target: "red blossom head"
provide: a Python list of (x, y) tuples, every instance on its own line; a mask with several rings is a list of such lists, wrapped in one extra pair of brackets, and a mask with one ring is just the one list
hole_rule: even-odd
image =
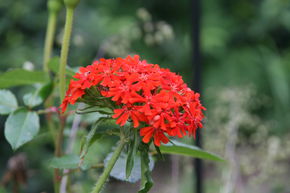
[(143, 138), (143, 143), (148, 143), (153, 137), (155, 145), (160, 146), (161, 142), (168, 143), (168, 136), (172, 136), (183, 137), (184, 135), (195, 136), (196, 129), (202, 128), (203, 110), (206, 110), (201, 104), (199, 98), (199, 94), (193, 91), (183, 82), (182, 77), (166, 69), (161, 68), (155, 64), (149, 64), (144, 60), (140, 60), (139, 55), (133, 57), (129, 56), (125, 58), (107, 59), (101, 59), (86, 67), (82, 67), (78, 73), (74, 76), (75, 80), (71, 80), (66, 96), (61, 105), (62, 112), (65, 112), (68, 104), (73, 104), (77, 101), (81, 101), (86, 103), (86, 99), (90, 97), (89, 105), (102, 103), (98, 96), (102, 97), (111, 102), (114, 113), (112, 117), (117, 119), (116, 123), (122, 126), (128, 121), (132, 121), (135, 128), (140, 127), (140, 122), (143, 126), (140, 130), (140, 134)]

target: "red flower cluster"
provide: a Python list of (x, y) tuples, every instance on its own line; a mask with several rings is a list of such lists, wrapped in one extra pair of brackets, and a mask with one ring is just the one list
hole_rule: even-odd
[(149, 64), (144, 60), (140, 60), (136, 54), (134, 57), (129, 56), (125, 59), (121, 58), (111, 59), (101, 59), (86, 67), (81, 67), (79, 72), (74, 76), (75, 80), (71, 80), (66, 96), (61, 105), (62, 113), (66, 110), (68, 103), (73, 104), (79, 99), (86, 95), (86, 90), (94, 86), (103, 97), (107, 97), (111, 99), (117, 107), (114, 111), (115, 114), (112, 117), (117, 119), (116, 123), (122, 126), (130, 119), (136, 129), (142, 123), (147, 126), (140, 128), (140, 134), (143, 138), (143, 142), (148, 143), (153, 136), (155, 146), (160, 146), (161, 142), (166, 143), (170, 142), (167, 136), (172, 136), (183, 137), (184, 135), (195, 136), (196, 128), (202, 128), (203, 111), (205, 109), (200, 102), (198, 93), (194, 93), (183, 81), (181, 76), (171, 72), (167, 69), (160, 68), (159, 65)]

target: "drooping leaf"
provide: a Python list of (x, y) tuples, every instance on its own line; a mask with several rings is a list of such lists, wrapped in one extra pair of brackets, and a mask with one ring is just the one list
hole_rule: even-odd
[[(53, 59), (52, 57), (48, 63), (48, 66), (51, 71), (57, 74), (59, 73), (59, 59), (60, 61), (59, 57), (53, 57)], [(69, 79), (70, 78), (75, 74), (75, 71), (68, 66), (66, 68), (66, 73)]]
[(29, 93), (25, 94), (23, 98), (24, 104), (30, 107), (34, 107), (39, 105), (45, 101), (46, 99), (51, 93), (53, 89), (53, 85), (52, 83), (48, 83), (46, 84), (45, 84), (36, 89), (33, 93)]
[(154, 145), (158, 155), (158, 158), (163, 161), (165, 160), (163, 155), (160, 150), (160, 148), (158, 146)]
[[(111, 148), (118, 140), (118, 138), (106, 137), (102, 137), (98, 139), (90, 146), (88, 153), (87, 151), (87, 153), (84, 158), (79, 165), (80, 169), (85, 170), (89, 169), (93, 167), (97, 166), (97, 167), (104, 163), (102, 162), (111, 150)], [(77, 146), (81, 146), (81, 141), (78, 142), (80, 143), (76, 142), (80, 145)], [(81, 140), (84, 139), (86, 138), (82, 138)]]
[(100, 138), (101, 138), (102, 135), (99, 132), (97, 135), (96, 131), (100, 123), (109, 118), (102, 117), (101, 118), (100, 117), (92, 127), (90, 131), (86, 137), (84, 141), (84, 145), (83, 143), (81, 151), (80, 159), (83, 160), (87, 153), (89, 148), (94, 142), (95, 141)]
[[(134, 165), (132, 169), (131, 174), (128, 179), (127, 177), (126, 179), (126, 169), (127, 155), (123, 153), (122, 153), (116, 162), (110, 174), (110, 176), (115, 178), (119, 180), (130, 182), (130, 183), (134, 183), (141, 179), (141, 160), (139, 155), (136, 155), (134, 162)], [(112, 153), (111, 153), (109, 154), (108, 154), (104, 161), (104, 162), (105, 168), (112, 156)], [(152, 157), (148, 158), (150, 159), (149, 168), (151, 172), (154, 166), (154, 161)]]
[(38, 83), (45, 83), (48, 81), (48, 77), (47, 76), (44, 72), (40, 71), (29, 71), (22, 69), (14, 69), (1, 74), (0, 75), (0, 88), (7, 88), (15, 86), (26, 85), (28, 85)]
[(149, 152), (149, 145), (147, 144), (142, 143), (140, 149), (141, 147), (140, 153), (141, 151), (141, 170), (142, 174), (141, 181), (141, 189), (137, 192), (140, 193), (145, 193), (149, 192), (149, 191), (153, 185), (153, 181), (151, 177), (150, 163)]
[(13, 93), (8, 90), (0, 90), (0, 114), (4, 115), (12, 112), (18, 108), (18, 104), (16, 98)]
[(7, 140), (10, 144), (13, 150), (15, 150), (24, 144), (28, 142), (34, 138), (37, 134), (39, 130), (39, 117), (36, 112), (31, 112), (26, 109), (18, 109), (9, 115), (8, 119), (6, 120), (5, 127), (5, 136)]
[(102, 138), (103, 134), (95, 133), (95, 135), (94, 133), (89, 141), (88, 140), (87, 136), (83, 137), (81, 140), (81, 152), (79, 157), (80, 157), (79, 167), (80, 166), (82, 167), (84, 160), (88, 152), (88, 151), (92, 144), (98, 140)]
[(75, 169), (79, 167), (79, 165), (80, 159), (78, 155), (72, 154), (71, 155), (67, 155), (60, 157), (56, 157), (52, 158), (49, 162), (49, 166), (54, 168), (63, 169)]
[(219, 156), (214, 154), (203, 150), (198, 147), (191, 145), (185, 144), (177, 141), (173, 141), (172, 139), (173, 144), (167, 143), (169, 144), (162, 144), (160, 147), (161, 152), (163, 153), (170, 154), (174, 154), (188, 156), (192, 157), (197, 158), (215, 161), (225, 161)]
[(139, 140), (138, 135), (138, 130), (136, 129), (134, 129), (134, 137), (131, 141), (131, 142), (129, 146), (129, 150), (127, 158), (126, 167), (126, 178), (128, 179), (130, 176), (134, 165), (134, 161), (137, 153), (139, 142), (138, 144)]

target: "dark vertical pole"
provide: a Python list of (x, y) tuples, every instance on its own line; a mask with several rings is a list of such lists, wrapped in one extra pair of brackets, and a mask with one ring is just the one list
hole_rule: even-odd
[[(194, 72), (193, 73), (193, 82), (192, 86), (194, 91), (201, 93), (201, 82), (202, 68), (201, 55), (200, 36), (200, 32), (201, 10), (201, 1), (199, 0), (192, 0), (192, 50), (192, 54), (193, 58), (192, 59)], [(195, 159), (194, 166), (195, 164), (195, 173), (196, 177), (195, 190), (196, 193), (203, 193), (203, 163), (201, 159)], [(196, 136), (196, 140), (195, 142), (197, 146), (201, 147), (202, 145), (202, 137), (200, 131), (201, 130), (197, 130)]]

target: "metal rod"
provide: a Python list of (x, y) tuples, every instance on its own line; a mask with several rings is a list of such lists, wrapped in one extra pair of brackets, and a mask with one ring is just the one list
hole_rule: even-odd
[[(201, 8), (201, 1), (199, 0), (192, 0), (192, 16), (191, 14), (192, 20), (192, 51), (193, 73), (192, 86), (194, 91), (201, 93), (202, 75), (202, 64), (201, 51), (200, 40), (200, 36)], [(203, 163), (201, 159), (195, 159), (194, 165), (195, 167), (195, 177), (196, 175), (195, 182), (195, 193), (203, 193)], [(197, 129), (195, 144), (200, 147), (202, 147), (202, 136), (199, 129), (198, 131)]]

